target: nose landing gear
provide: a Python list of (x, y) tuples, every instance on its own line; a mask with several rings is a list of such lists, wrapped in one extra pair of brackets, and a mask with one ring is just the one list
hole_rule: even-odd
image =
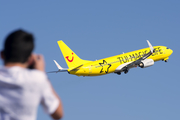
[(163, 60), (163, 61), (168, 62), (169, 57), (168, 59), (168, 57)]

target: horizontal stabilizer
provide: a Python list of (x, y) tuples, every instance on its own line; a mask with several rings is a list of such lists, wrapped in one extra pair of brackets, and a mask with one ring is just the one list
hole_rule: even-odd
[(49, 73), (56, 73), (61, 71), (49, 71), (51, 72), (46, 72)]
[(53, 60), (58, 68), (59, 70), (64, 69), (55, 61), (57, 60)]
[(57, 71), (51, 71), (46, 73), (52, 73), (63, 72), (67, 72), (68, 68), (63, 68), (54, 60), (55, 63), (59, 70)]

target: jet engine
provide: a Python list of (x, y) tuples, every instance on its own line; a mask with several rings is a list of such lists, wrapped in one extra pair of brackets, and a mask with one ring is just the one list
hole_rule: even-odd
[(154, 65), (154, 61), (151, 59), (146, 59), (142, 61), (141, 62), (139, 65), (139, 67), (144, 68)]

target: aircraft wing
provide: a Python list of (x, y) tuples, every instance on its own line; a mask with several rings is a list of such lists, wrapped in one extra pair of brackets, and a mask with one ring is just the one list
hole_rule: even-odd
[(124, 71), (126, 74), (130, 68), (137, 67), (139, 65), (140, 65), (141, 62), (146, 59), (151, 55), (153, 54), (154, 50), (154, 49), (148, 40), (147, 41), (150, 48), (150, 52), (148, 52), (148, 53), (143, 55), (142, 57), (137, 60), (133, 62), (126, 63), (119, 66), (115, 71), (115, 73), (119, 73)]

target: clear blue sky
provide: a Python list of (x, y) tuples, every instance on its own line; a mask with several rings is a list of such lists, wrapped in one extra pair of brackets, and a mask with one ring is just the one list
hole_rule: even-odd
[[(46, 71), (58, 70), (53, 61), (55, 59), (63, 67), (67, 67), (57, 43), (58, 40), (62, 40), (79, 56), (83, 59), (94, 60), (103, 58), (143, 48), (148, 47), (146, 40), (148, 39), (154, 46), (159, 45), (167, 46), (175, 52), (170, 56), (169, 63), (161, 62), (156, 62), (154, 66), (145, 69), (137, 68), (131, 69), (128, 74), (124, 74), (120, 75), (112, 74), (96, 77), (79, 77), (66, 73), (50, 74), (48, 75), (55, 89), (61, 98), (63, 102), (64, 111), (65, 115), (63, 120), (151, 120), (180, 120), (180, 81), (179, 77), (180, 41), (180, 0), (125, 0), (127, 1), (113, 0), (109, 1), (105, 0), (93, 0), (85, 2), (84, 0), (47, 0), (45, 1), (41, 0), (37, 1), (33, 0), (29, 1), (19, 0), (0, 0), (0, 48), (2, 51), (3, 42), (8, 33), (13, 30), (21, 28), (33, 33), (36, 39), (36, 47), (34, 52), (43, 54), (46, 62)], [(51, 120), (39, 106), (37, 120)], [(2, 66), (2, 60), (0, 63)]]

